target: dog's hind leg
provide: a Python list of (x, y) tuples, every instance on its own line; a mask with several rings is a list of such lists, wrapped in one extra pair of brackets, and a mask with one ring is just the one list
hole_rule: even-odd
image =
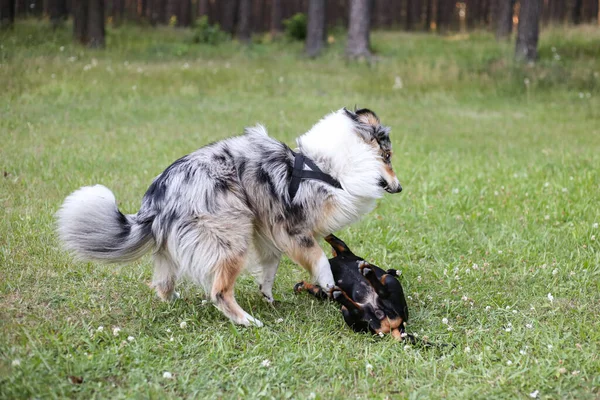
[(180, 296), (175, 290), (175, 286), (177, 275), (177, 266), (170, 256), (163, 250), (154, 254), (154, 272), (152, 286), (156, 291), (157, 295), (164, 301), (171, 301), (176, 299)]
[(256, 254), (257, 270), (255, 274), (259, 289), (266, 300), (270, 303), (274, 302), (272, 291), (276, 273), (278, 269), (281, 257), (281, 253), (275, 250), (255, 232), (253, 243)]
[(331, 297), (337, 302), (347, 309), (351, 316), (357, 319), (359, 319), (363, 316), (364, 312), (362, 307), (357, 303), (350, 298), (342, 289), (336, 286), (330, 289)]
[(220, 261), (215, 267), (215, 275), (211, 291), (211, 299), (219, 310), (235, 323), (248, 326), (253, 325), (259, 327), (263, 326), (262, 322), (254, 318), (243, 310), (238, 304), (234, 296), (234, 285), (237, 278), (245, 264), (245, 256), (231, 256)]
[(367, 280), (375, 290), (381, 298), (388, 298), (390, 295), (390, 293), (384, 282), (386, 278), (391, 276), (386, 274), (381, 277), (381, 280), (378, 280), (374, 270), (369, 263), (363, 260), (359, 262), (358, 267), (361, 273)]

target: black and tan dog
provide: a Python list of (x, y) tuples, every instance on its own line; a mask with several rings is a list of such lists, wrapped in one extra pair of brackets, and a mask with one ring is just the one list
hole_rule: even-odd
[(329, 297), (341, 305), (341, 310), (345, 321), (355, 332), (371, 332), (375, 334), (383, 334), (390, 333), (395, 339), (400, 340), (406, 339), (411, 342), (416, 342), (414, 337), (405, 333), (405, 326), (408, 319), (408, 309), (402, 286), (396, 277), (398, 273), (393, 269), (384, 270), (367, 262), (362, 258), (352, 253), (345, 243), (334, 235), (329, 235), (324, 239), (332, 246), (334, 257), (329, 260), (336, 285), (327, 293), (319, 286), (303, 282), (296, 284), (293, 290), (297, 293), (307, 291), (318, 298), (325, 299)]

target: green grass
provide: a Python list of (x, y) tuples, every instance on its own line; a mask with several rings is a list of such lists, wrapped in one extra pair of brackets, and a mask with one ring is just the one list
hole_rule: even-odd
[[(591, 399), (600, 397), (600, 245), (600, 143), (600, 30), (591, 27), (543, 32), (540, 45), (541, 61), (533, 68), (512, 64), (512, 44), (497, 44), (490, 33), (442, 38), (430, 35), (374, 32), (375, 63), (348, 63), (343, 57), (342, 36), (316, 61), (301, 57), (302, 44), (265, 41), (246, 48), (232, 42), (216, 47), (193, 45), (190, 31), (126, 27), (109, 30), (107, 51), (89, 51), (71, 44), (69, 32), (53, 32), (40, 24), (22, 23), (0, 39), (0, 398), (182, 398), (323, 398), (527, 398), (536, 390), (541, 398)], [(365, 220), (339, 233), (354, 251), (380, 266), (400, 269), (411, 312), (410, 331), (438, 342), (455, 343), (456, 349), (444, 351), (407, 348), (395, 340), (354, 333), (346, 327), (335, 305), (292, 294), (293, 284), (308, 274), (285, 259), (275, 285), (276, 307), (265, 304), (250, 277), (241, 278), (237, 286), (238, 302), (267, 325), (262, 329), (234, 327), (211, 304), (204, 304), (200, 288), (182, 282), (182, 299), (172, 304), (160, 303), (147, 285), (153, 274), (149, 257), (131, 265), (111, 266), (75, 262), (60, 249), (53, 231), (53, 215), (66, 195), (80, 186), (101, 183), (113, 189), (124, 212), (135, 213), (151, 179), (175, 159), (207, 143), (242, 132), (243, 127), (262, 121), (273, 136), (290, 143), (328, 111), (356, 104), (374, 109), (393, 130), (394, 165), (405, 192), (385, 197)], [(68, 376), (82, 377), (82, 384), (72, 383)], [(403, 88), (393, 88), (398, 76)]]

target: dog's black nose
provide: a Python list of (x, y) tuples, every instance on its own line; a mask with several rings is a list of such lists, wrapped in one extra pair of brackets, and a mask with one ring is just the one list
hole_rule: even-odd
[(389, 186), (386, 187), (385, 190), (390, 193), (392, 194), (396, 193), (400, 193), (402, 190), (402, 188), (400, 184), (397, 184), (399, 185), (395, 188), (392, 188)]

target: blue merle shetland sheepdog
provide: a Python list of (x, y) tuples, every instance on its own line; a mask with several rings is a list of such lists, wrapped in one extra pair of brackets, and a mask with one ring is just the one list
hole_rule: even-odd
[(294, 151), (283, 143), (270, 137), (263, 126), (248, 128), (243, 135), (226, 139), (206, 146), (176, 161), (155, 178), (143, 198), (140, 210), (135, 214), (125, 215), (118, 210), (113, 192), (101, 185), (83, 187), (68, 196), (57, 214), (58, 233), (65, 247), (80, 259), (108, 262), (129, 262), (152, 250), (154, 262), (153, 286), (161, 299), (166, 300), (176, 299), (175, 284), (178, 278), (184, 276), (203, 286), (218, 309), (237, 324), (262, 326), (261, 322), (244, 311), (234, 299), (234, 283), (244, 268), (254, 273), (264, 298), (271, 302), (274, 279), (283, 252), (306, 270), (323, 289), (335, 285), (329, 263), (317, 240), (356, 221), (371, 210), (384, 192), (397, 193), (402, 190), (391, 164), (392, 151), (388, 128), (382, 125), (374, 112), (366, 109), (350, 111), (345, 108), (326, 116), (297, 140), (298, 148)]

